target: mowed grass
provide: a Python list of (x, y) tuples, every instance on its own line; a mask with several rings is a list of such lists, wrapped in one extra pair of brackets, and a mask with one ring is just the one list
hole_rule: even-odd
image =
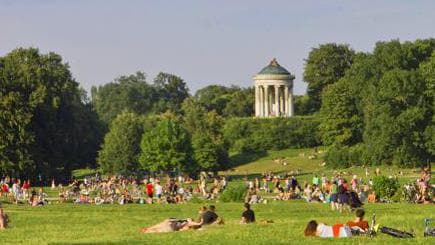
[[(417, 237), (413, 239), (398, 239), (381, 233), (376, 238), (356, 237), (348, 239), (303, 238), (303, 230), (307, 222), (312, 219), (329, 224), (342, 223), (354, 218), (352, 214), (341, 214), (330, 211), (329, 205), (309, 203), (299, 201), (271, 201), (267, 204), (253, 205), (259, 223), (251, 225), (239, 225), (242, 203), (214, 203), (217, 207), (218, 213), (227, 222), (223, 226), (210, 226), (198, 231), (187, 231), (164, 234), (140, 234), (140, 228), (152, 225), (171, 217), (182, 218), (197, 217), (197, 209), (205, 203), (193, 203), (178, 205), (146, 205), (132, 204), (123, 206), (119, 205), (100, 205), (54, 204), (42, 207), (30, 207), (26, 205), (2, 205), (11, 218), (10, 229), (0, 232), (0, 245), (5, 244), (323, 244), (327, 243), (358, 244), (435, 244), (435, 238), (423, 238), (423, 219), (427, 217), (435, 218), (435, 205), (397, 204), (365, 204), (368, 220), (375, 211), (379, 224), (403, 230), (414, 230)], [(300, 183), (309, 182), (314, 174), (332, 176), (336, 171), (322, 166), (322, 153), (315, 160), (307, 157), (313, 153), (313, 149), (289, 149), (280, 151), (271, 151), (263, 155), (233, 157), (234, 167), (224, 173), (234, 176), (236, 180), (246, 175), (251, 178), (265, 172), (281, 173), (300, 170), (300, 175), (296, 176)], [(380, 166), (382, 175), (397, 175), (400, 170), (404, 174), (399, 176), (401, 183), (419, 178), (418, 169), (401, 169), (396, 167)], [(349, 179), (354, 173), (365, 179), (372, 178), (376, 167), (369, 167), (370, 176), (366, 177), (364, 167), (354, 167), (338, 170)], [(80, 178), (86, 175), (93, 174), (94, 170), (85, 169), (74, 172)], [(277, 158), (286, 158), (287, 166), (275, 162)], [(52, 198), (58, 195), (56, 191), (45, 188)], [(274, 220), (269, 225), (260, 222), (267, 219)]]
[[(241, 203), (216, 203), (218, 213), (227, 222), (223, 225), (206, 227), (202, 230), (177, 232), (162, 234), (141, 234), (139, 231), (141, 227), (152, 225), (170, 217), (184, 218), (191, 217), (197, 217), (197, 209), (203, 204), (161, 205), (98, 205), (56, 204), (40, 207), (4, 205), (4, 209), (10, 216), (11, 221), (10, 228), (0, 233), (0, 244), (199, 244), (318, 244), (331, 243), (364, 244), (370, 243), (383, 244), (403, 243), (422, 244), (434, 244), (435, 238), (423, 238), (423, 218), (435, 215), (435, 205), (387, 204), (375, 204), (365, 205), (369, 219), (374, 211), (377, 215), (378, 223), (391, 227), (407, 230), (413, 229), (418, 237), (411, 239), (398, 239), (380, 233), (376, 238), (358, 237), (337, 239), (303, 238), (303, 230), (307, 222), (312, 219), (330, 224), (341, 223), (353, 218), (353, 214), (341, 214), (329, 210), (329, 206), (325, 204), (306, 203), (302, 201), (291, 201), (283, 202), (273, 201), (267, 204), (258, 204), (253, 206), (258, 220), (257, 224), (247, 225), (239, 225), (240, 214), (242, 210)], [(274, 223), (262, 224), (260, 220), (271, 219)]]

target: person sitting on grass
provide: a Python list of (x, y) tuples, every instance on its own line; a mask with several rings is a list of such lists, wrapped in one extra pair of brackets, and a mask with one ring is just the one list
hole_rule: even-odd
[(373, 191), (372, 193), (368, 195), (368, 203), (375, 203), (377, 198), (375, 192)]
[(336, 224), (332, 226), (328, 226), (328, 225), (322, 223), (318, 223), (314, 220), (311, 220), (307, 225), (304, 231), (304, 234), (306, 237), (311, 236), (319, 237), (324, 238), (336, 238), (347, 237), (351, 237), (352, 235), (350, 228), (346, 225), (342, 224)]
[(214, 205), (210, 205), (207, 211), (204, 212), (199, 222), (190, 222), (189, 226), (198, 226), (200, 227), (204, 225), (219, 224), (224, 224), (223, 219), (222, 219), (216, 214)]
[(0, 208), (0, 230), (3, 230), (7, 228), (9, 222), (8, 215), (4, 213), (3, 208)]
[(202, 217), (205, 212), (207, 211), (207, 207), (206, 206), (202, 206), (202, 208), (201, 206), (198, 212), (199, 215), (196, 221), (199, 222), (201, 222)]
[(250, 205), (249, 203), (245, 203), (244, 206), (245, 209), (242, 215), (241, 219), (240, 224), (244, 224), (253, 223), (255, 222), (255, 215), (253, 210), (251, 210)]
[(364, 220), (364, 217), (365, 213), (364, 209), (358, 209), (355, 211), (356, 219), (353, 221), (349, 221), (345, 224), (348, 226), (354, 231), (357, 231), (354, 233), (365, 233), (368, 231), (369, 227), (368, 221)]

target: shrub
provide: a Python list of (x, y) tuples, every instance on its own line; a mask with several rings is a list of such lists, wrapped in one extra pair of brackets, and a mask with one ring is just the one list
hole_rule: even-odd
[(397, 179), (391, 178), (389, 178), (385, 176), (379, 176), (374, 178), (373, 183), (373, 188), (376, 194), (379, 198), (389, 198), (393, 197), (399, 188), (399, 183)]
[(233, 118), (226, 120), (224, 128), (224, 136), (226, 141), (230, 143), (231, 150), (240, 153), (251, 152), (260, 152), (268, 150), (277, 150), (289, 148), (301, 148), (318, 146), (320, 142), (317, 129), (319, 124), (317, 120), (311, 116), (304, 117), (278, 118), (258, 119), (260, 118)]
[(346, 146), (338, 147), (337, 146), (330, 148), (326, 154), (325, 159), (327, 166), (335, 168), (346, 168), (352, 166), (359, 165), (361, 164), (362, 144), (358, 144), (350, 147)]
[(225, 189), (220, 197), (220, 200), (223, 202), (241, 202), (243, 201), (247, 190), (245, 186), (242, 184), (232, 184), (234, 185), (230, 185)]

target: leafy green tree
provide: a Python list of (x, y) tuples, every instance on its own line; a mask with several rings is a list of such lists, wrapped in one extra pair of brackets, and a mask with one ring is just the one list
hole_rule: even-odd
[(320, 110), (321, 105), (321, 98), (323, 90), (325, 87), (338, 81), (342, 77), (343, 77), (347, 69), (351, 67), (355, 53), (348, 45), (332, 43), (321, 44), (318, 48), (313, 48), (310, 52), (306, 61), (303, 77), (304, 81), (308, 83), (307, 93), (310, 98), (310, 107), (312, 112)]
[(144, 131), (144, 121), (142, 117), (134, 113), (129, 112), (125, 112), (118, 115), (113, 121), (110, 126), (109, 131), (104, 138), (104, 142), (99, 152), (97, 161), (102, 170), (106, 173), (113, 173), (124, 174), (134, 172), (140, 168), (139, 161), (141, 137)]
[(356, 163), (358, 158), (366, 164), (397, 164), (403, 166), (415, 166), (434, 158), (433, 143), (433, 93), (434, 89), (432, 83), (434, 72), (431, 55), (435, 49), (435, 39), (430, 39), (401, 43), (397, 40), (377, 43), (372, 53), (354, 55), (353, 64), (338, 82), (328, 86), (324, 91), (321, 112), (321, 125), (322, 139), (324, 143), (332, 145), (327, 157), (331, 165), (342, 166)]
[(160, 72), (154, 80), (154, 87), (156, 88), (157, 98), (157, 103), (155, 106), (157, 112), (163, 112), (167, 110), (170, 110), (174, 112), (179, 112), (182, 104), (185, 99), (189, 97), (189, 94), (187, 86), (183, 79), (177, 76), (171, 74)]
[(235, 86), (228, 87), (220, 85), (209, 85), (197, 91), (195, 95), (195, 98), (198, 103), (208, 111), (216, 111), (220, 115), (227, 117), (243, 117), (252, 116), (254, 113), (254, 105), (255, 101), (254, 94), (254, 87), (242, 88)]
[(427, 111), (427, 103), (423, 93), (425, 90), (425, 82), (416, 71), (410, 71), (395, 69), (385, 73), (379, 83), (376, 91), (371, 94), (369, 99), (371, 100), (367, 119), (364, 134), (364, 141), (366, 145), (366, 150), (364, 155), (367, 162), (378, 163), (395, 163), (399, 165), (414, 166), (427, 157), (427, 154), (424, 147), (424, 140), (423, 133), (429, 121)]
[(363, 119), (361, 111), (358, 110), (358, 107), (355, 94), (357, 91), (352, 88), (352, 80), (342, 79), (336, 83), (329, 85), (324, 91), (322, 99), (322, 106), (320, 112), (320, 124), (319, 128), (322, 140), (325, 145), (335, 145), (342, 146), (346, 145), (350, 146), (362, 141), (362, 136)]
[(141, 144), (141, 153), (139, 159), (139, 161), (143, 169), (154, 171), (163, 171), (180, 170), (189, 172), (197, 168), (193, 165), (191, 157), (192, 155), (191, 140), (188, 131), (182, 127), (181, 123), (172, 118), (164, 118), (157, 123), (156, 127), (150, 130), (146, 130), (143, 134)]
[(294, 106), (295, 114), (298, 115), (309, 115), (311, 112), (312, 111), (310, 107), (310, 100), (309, 96), (305, 94), (306, 95), (295, 95), (294, 98)]
[(420, 72), (422, 76), (426, 83), (426, 89), (425, 94), (427, 97), (428, 111), (432, 116), (431, 120), (428, 125), (424, 132), (426, 143), (427, 150), (432, 156), (432, 161), (434, 160), (435, 152), (435, 93), (435, 52), (433, 52), (431, 58), (426, 62), (421, 64), (420, 68)]
[(63, 63), (60, 55), (54, 53), (40, 54), (37, 48), (18, 48), (0, 59), (0, 128), (1, 132), (0, 141), (0, 165), (3, 171), (29, 177), (41, 174), (46, 178), (56, 176), (69, 175), (72, 169), (83, 166), (84, 162), (92, 159), (99, 143), (98, 136), (92, 130), (94, 126), (98, 128), (97, 122), (92, 120), (91, 116), (92, 112), (88, 110), (84, 96), (70, 73), (68, 64)]
[(92, 87), (92, 103), (100, 119), (107, 125), (119, 114), (125, 111), (129, 111), (141, 115), (151, 113), (156, 102), (157, 98), (156, 89), (151, 85), (146, 82), (145, 74), (141, 72), (136, 72), (138, 73), (126, 76), (121, 76), (110, 83), (97, 87)]
[(195, 99), (199, 102), (200, 105), (204, 107), (209, 111), (215, 110), (219, 115), (222, 115), (225, 108), (227, 104), (231, 99), (231, 94), (239, 89), (236, 87), (227, 87), (220, 85), (210, 85), (198, 90), (195, 95)]
[(254, 95), (254, 90), (253, 86), (248, 88), (243, 88), (231, 94), (230, 99), (226, 104), (226, 105), (223, 111), (223, 115), (227, 117), (233, 116), (234, 117), (246, 117), (253, 116), (255, 112), (254, 109), (255, 100)]
[(203, 170), (208, 170), (215, 171), (224, 168), (228, 163), (228, 147), (222, 132), (223, 124), (223, 119), (214, 111), (209, 112), (191, 97), (183, 103), (184, 123), (185, 127), (190, 133), (192, 137), (193, 158), (198, 166)]

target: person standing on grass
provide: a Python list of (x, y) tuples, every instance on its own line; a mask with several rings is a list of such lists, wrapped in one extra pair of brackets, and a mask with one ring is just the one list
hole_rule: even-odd
[(146, 193), (148, 197), (148, 203), (150, 204), (152, 203), (153, 195), (153, 185), (152, 183), (148, 181), (148, 183), (146, 185)]
[(339, 209), (338, 198), (338, 186), (336, 181), (334, 180), (330, 188), (330, 195), (331, 209), (332, 211), (337, 210)]
[(339, 209), (340, 213), (341, 213), (346, 210), (348, 210), (350, 213), (349, 198), (348, 187), (346, 179), (345, 181), (344, 179), (342, 184), (338, 186), (338, 193)]
[(158, 180), (157, 180), (154, 185), (154, 191), (157, 198), (157, 201), (159, 204), (163, 193), (163, 188), (160, 184)]
[(320, 182), (320, 180), (318, 176), (316, 175), (315, 174), (312, 180), (312, 184), (316, 186), (319, 186)]
[(255, 215), (253, 210), (251, 210), (249, 202), (244, 204), (244, 209), (245, 209), (242, 215), (241, 219), (240, 224), (245, 224), (254, 223), (255, 221)]

